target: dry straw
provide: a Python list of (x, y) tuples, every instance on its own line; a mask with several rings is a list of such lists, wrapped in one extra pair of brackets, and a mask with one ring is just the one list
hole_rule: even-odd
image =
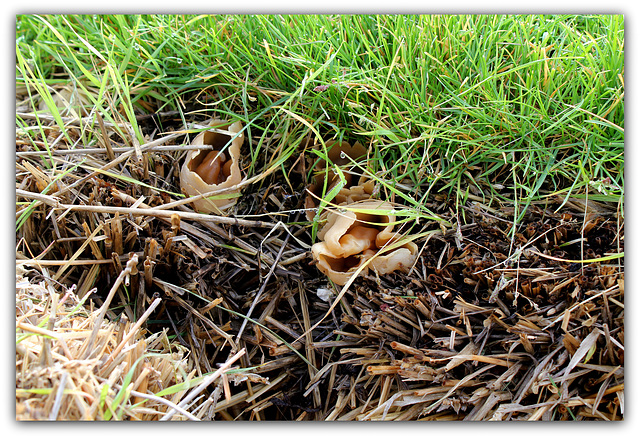
[[(240, 351), (213, 373), (198, 379), (187, 349), (169, 340), (166, 331), (152, 334), (141, 327), (161, 300), (157, 299), (134, 325), (127, 321), (109, 322), (103, 319), (110, 300), (106, 300), (101, 309), (87, 310), (73, 288), (62, 288), (49, 278), (37, 283), (29, 281), (24, 270), (19, 267), (16, 279), (16, 420), (136, 420), (140, 421), (163, 420), (201, 420), (198, 416), (190, 412), (188, 403), (208, 387), (220, 384), (222, 376), (245, 351)], [(122, 273), (122, 278), (127, 276), (134, 264), (134, 257)], [(190, 391), (199, 382), (198, 387)]]

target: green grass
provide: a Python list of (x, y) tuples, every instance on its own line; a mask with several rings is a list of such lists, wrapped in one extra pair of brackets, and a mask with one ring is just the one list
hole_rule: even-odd
[[(52, 85), (70, 83), (93, 91), (91, 104), (106, 122), (129, 121), (139, 142), (144, 141), (135, 119), (136, 112), (179, 110), (185, 122), (190, 118), (187, 102), (199, 102), (200, 111), (223, 118), (236, 113), (245, 123), (253, 160), (249, 177), (277, 165), (288, 182), (289, 170), (283, 162), (298, 151), (300, 140), (311, 131), (326, 140), (335, 138), (361, 142), (371, 149), (368, 172), (380, 180), (388, 196), (394, 192), (420, 214), (431, 215), (421, 207), (424, 200), (436, 191), (450, 193), (458, 209), (472, 193), (480, 194), (487, 203), (516, 203), (515, 224), (528, 204), (548, 196), (598, 196), (603, 200), (622, 203), (624, 192), (624, 17), (612, 15), (586, 16), (491, 16), (360, 16), (356, 15), (308, 16), (136, 16), (17, 16), (16, 43), (16, 83), (50, 103)], [(85, 129), (81, 143), (88, 146), (98, 144), (98, 130)], [(40, 122), (37, 129), (22, 130), (29, 139), (46, 139)], [(257, 157), (265, 152), (274, 158), (259, 166)], [(121, 131), (122, 143), (128, 144), (132, 135)], [(64, 122), (54, 109), (55, 122), (62, 127)], [(17, 117), (18, 128), (28, 123)]]

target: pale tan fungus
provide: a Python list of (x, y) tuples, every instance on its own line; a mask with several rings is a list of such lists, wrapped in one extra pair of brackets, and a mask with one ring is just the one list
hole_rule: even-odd
[[(336, 257), (328, 250), (323, 241), (312, 245), (312, 252), (314, 259), (318, 262), (317, 267), (332, 281), (338, 285), (344, 285), (360, 267), (375, 255), (375, 251), (370, 249), (365, 251), (360, 254), (347, 257)], [(366, 273), (369, 267), (365, 267), (361, 273)]]
[[(230, 135), (210, 130), (201, 132), (194, 139), (191, 145), (212, 145), (215, 150), (193, 150), (189, 151), (181, 169), (180, 178), (181, 187), (187, 196), (195, 196), (218, 189), (232, 188), (242, 182), (243, 178), (239, 165), (240, 148), (245, 137), (241, 134), (234, 139), (226, 150), (221, 151), (229, 141)], [(239, 189), (219, 195), (214, 195), (210, 198), (201, 198), (193, 201), (196, 210), (203, 213), (210, 213), (221, 214), (236, 203)], [(241, 122), (236, 122), (225, 129), (234, 135), (242, 130)], [(211, 127), (222, 129), (227, 122), (216, 120), (211, 123)]]
[(398, 270), (402, 272), (407, 272), (415, 262), (419, 248), (414, 242), (407, 242), (402, 246), (384, 254), (378, 254), (378, 256), (371, 261), (371, 267), (380, 274), (385, 275), (394, 271)]
[[(387, 274), (396, 270), (407, 272), (417, 258), (418, 248), (412, 241), (391, 250), (380, 252), (384, 248), (397, 242), (401, 236), (396, 235), (394, 221), (393, 206), (389, 203), (376, 200), (370, 200), (349, 205), (350, 210), (344, 211), (329, 211), (327, 218), (327, 222), (317, 235), (320, 241), (312, 246), (312, 256), (317, 263), (317, 267), (335, 283), (339, 285), (344, 285), (358, 269), (370, 259), (374, 258), (365, 268), (360, 272), (365, 274), (370, 267), (380, 274)], [(370, 210), (381, 210), (378, 214)]]
[[(352, 145), (346, 141), (338, 142), (333, 140), (325, 143), (328, 151), (328, 157), (335, 165), (342, 166), (348, 164), (353, 160), (356, 161), (363, 156), (367, 154), (367, 149), (361, 143), (357, 142)], [(324, 160), (320, 160), (316, 167), (318, 168), (322, 168), (326, 167), (326, 163)]]
[(333, 202), (338, 205), (343, 204), (348, 204), (366, 200), (372, 196), (375, 188), (375, 181), (368, 179), (362, 176), (359, 180), (357, 185), (353, 185), (349, 187), (346, 186), (341, 189), (336, 195)]
[[(328, 193), (337, 183), (340, 180), (333, 170), (326, 168), (326, 160), (319, 160), (314, 167), (316, 173), (312, 178), (312, 182), (307, 189), (313, 194), (307, 194), (305, 201), (306, 215), (308, 220), (312, 220), (315, 216), (315, 209), (319, 206), (318, 198), (322, 197), (322, 194), (325, 182), (325, 178), (328, 178), (326, 192)], [(338, 193), (332, 202), (339, 204), (347, 202), (355, 202), (369, 198), (373, 192), (374, 188), (374, 182), (361, 177), (355, 182), (353, 174), (347, 172), (343, 173), (346, 183), (345, 185)], [(366, 155), (367, 149), (357, 141), (353, 146), (347, 142), (328, 141), (326, 144), (328, 151), (328, 157), (333, 164), (340, 166), (344, 166), (351, 163), (349, 157), (353, 160), (357, 160)]]

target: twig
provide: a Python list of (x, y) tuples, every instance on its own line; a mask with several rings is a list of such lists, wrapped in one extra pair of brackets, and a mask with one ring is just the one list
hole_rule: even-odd
[(96, 111), (95, 113), (102, 135), (101, 140), (105, 147), (105, 151), (109, 160), (115, 159), (115, 155), (112, 147), (110, 143), (109, 137), (106, 131), (105, 125), (99, 111)]
[(173, 215), (179, 216), (181, 220), (191, 220), (217, 223), (222, 224), (261, 228), (272, 228), (276, 224), (260, 221), (254, 221), (237, 218), (219, 216), (204, 214), (179, 211), (135, 208), (106, 206), (88, 205), (59, 204), (55, 209), (61, 209), (75, 211), (84, 211), (102, 213), (117, 213), (137, 215), (169, 218)]
[[(145, 152), (171, 152), (178, 151), (201, 150), (211, 150), (215, 147), (211, 145), (162, 145), (145, 148)], [(60, 155), (64, 156), (69, 155), (108, 154), (107, 150), (103, 148), (79, 148), (75, 149), (65, 149), (51, 150), (51, 155)], [(26, 151), (16, 152), (16, 157), (30, 157), (34, 156), (47, 155), (48, 151)], [(135, 152), (134, 147), (112, 147), (111, 149), (113, 153), (120, 153)]]
[[(21, 197), (29, 199), (33, 199), (53, 207), (59, 206), (60, 204), (59, 198), (53, 196), (47, 195), (40, 193), (27, 191), (22, 189), (15, 189), (16, 197)], [(20, 214), (24, 211), (21, 210), (16, 213)]]
[[(64, 265), (73, 266), (92, 265), (99, 264), (109, 264), (113, 263), (114, 259), (106, 259), (100, 260), (96, 259), (66, 260), (53, 260), (33, 258), (31, 259), (16, 259), (16, 266), (24, 265), (45, 266), (66, 266)], [(141, 251), (133, 253), (141, 257), (144, 253)], [(118, 258), (123, 259), (128, 258), (128, 255), (123, 255)]]
[[(23, 119), (38, 119), (53, 122), (57, 121), (56, 120), (53, 115), (45, 113), (34, 113), (16, 112), (16, 117), (19, 117)], [(83, 124), (96, 124), (97, 122), (93, 117), (89, 116), (80, 118), (76, 117), (59, 117), (65, 125), (75, 123), (82, 121)], [(118, 123), (104, 122), (104, 125), (108, 127), (113, 127), (115, 126), (124, 127), (128, 125), (125, 123)]]

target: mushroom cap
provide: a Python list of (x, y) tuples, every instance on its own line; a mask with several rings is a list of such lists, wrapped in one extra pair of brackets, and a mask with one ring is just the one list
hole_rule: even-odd
[(418, 252), (418, 247), (414, 242), (409, 242), (404, 245), (385, 254), (378, 254), (371, 262), (371, 267), (378, 273), (383, 275), (398, 270), (403, 272), (407, 272), (415, 262)]
[[(333, 140), (325, 142), (328, 152), (328, 157), (331, 161), (333, 163), (339, 166), (345, 165), (351, 162), (348, 158), (343, 157), (343, 153), (354, 161), (367, 154), (367, 149), (361, 143), (357, 142), (352, 145), (348, 142), (344, 141), (340, 142)], [(326, 161), (320, 159), (316, 165), (316, 169), (324, 169), (326, 166)]]
[[(225, 151), (229, 157), (224, 166), (228, 166), (229, 174), (226, 180), (219, 184), (207, 184), (195, 170), (210, 151), (206, 150), (192, 150), (188, 152), (185, 161), (181, 167), (180, 178), (181, 189), (189, 196), (195, 196), (218, 189), (232, 188), (241, 182), (243, 178), (239, 165), (240, 148), (244, 140), (244, 135), (240, 133), (231, 143)], [(240, 189), (219, 195), (214, 195), (210, 198), (201, 198), (193, 201), (195, 209), (203, 213), (213, 213), (220, 214), (237, 202), (237, 195)], [(228, 143), (230, 135), (213, 131), (203, 131), (194, 138), (192, 145), (213, 145), (216, 150), (221, 150)], [(234, 122), (226, 130), (234, 134), (240, 132), (243, 127), (241, 122)], [(214, 120), (210, 125), (214, 128), (228, 123), (220, 120)]]
[(363, 176), (358, 180), (358, 185), (354, 185), (349, 187), (344, 187), (335, 195), (334, 202), (339, 205), (344, 204), (349, 204), (365, 200), (370, 198), (374, 191), (375, 183), (373, 180), (369, 180)]
[[(320, 242), (312, 245), (312, 254), (315, 261), (316, 259), (318, 269), (326, 275), (333, 282), (341, 286), (347, 283), (354, 273), (372, 257), (375, 255), (375, 251), (370, 249), (365, 250), (360, 254), (347, 257), (336, 257), (327, 247), (326, 242)], [(369, 270), (366, 265), (360, 273), (365, 273)]]
[(365, 251), (365, 250), (375, 248), (375, 241), (378, 234), (378, 230), (374, 228), (356, 225), (355, 225), (344, 235), (339, 240), (340, 247), (344, 252), (344, 256), (350, 256)]
[[(357, 185), (352, 185), (353, 175), (349, 173), (344, 174), (346, 182), (345, 186), (338, 191), (332, 201), (336, 205), (349, 204), (369, 199), (373, 193), (375, 188), (375, 181), (362, 176), (359, 179)], [(316, 198), (321, 197), (325, 179), (325, 172), (317, 173), (313, 178), (313, 182), (308, 187), (308, 192), (305, 198), (305, 206), (307, 219), (312, 221), (315, 216), (319, 203)], [(327, 193), (331, 190), (338, 180), (335, 174), (332, 170), (327, 170), (327, 174), (329, 178), (329, 182), (327, 186)]]
[[(316, 162), (314, 167), (316, 174), (312, 176), (312, 180), (307, 189), (314, 195), (308, 194), (305, 199), (306, 216), (308, 220), (313, 220), (315, 213), (314, 209), (318, 207), (318, 203), (316, 197), (321, 197), (326, 177), (327, 192), (331, 190), (338, 182), (338, 178), (333, 170), (327, 168), (327, 163), (325, 159), (321, 159)], [(335, 165), (342, 166), (350, 164), (352, 160), (357, 160), (367, 154), (367, 149), (361, 143), (357, 142), (352, 145), (344, 141), (340, 142), (332, 140), (325, 143), (328, 150), (327, 154), (330, 161)], [(365, 178), (360, 177), (358, 181), (354, 181), (354, 175), (345, 171), (344, 176), (347, 184), (339, 191), (334, 200), (335, 203), (340, 204), (346, 202), (353, 202), (369, 198), (373, 191), (374, 185), (373, 181), (367, 183)]]
[[(351, 240), (349, 239), (340, 241), (353, 227), (366, 227), (375, 229), (377, 232), (375, 239), (376, 246), (380, 247), (389, 241), (393, 235), (392, 231), (393, 225), (383, 225), (395, 221), (395, 215), (391, 213), (393, 211), (393, 207), (390, 203), (377, 200), (369, 200), (348, 205), (349, 210), (341, 211), (332, 211), (328, 212), (326, 225), (318, 232), (318, 238), (325, 241), (329, 249), (337, 256), (348, 256), (353, 254), (346, 253), (350, 249), (342, 245)], [(380, 210), (379, 214), (374, 213), (375, 210)], [(383, 233), (382, 239), (378, 236)], [(380, 227), (384, 227), (380, 232)]]
[(390, 245), (397, 241), (400, 236), (393, 230), (395, 218), (392, 205), (387, 202), (376, 200), (369, 200), (349, 205), (352, 209), (344, 211), (330, 211), (327, 218), (327, 222), (317, 235), (321, 241), (312, 246), (312, 254), (317, 263), (318, 268), (337, 284), (344, 285), (357, 269), (371, 259), (370, 264), (366, 265), (361, 272), (365, 273), (370, 267), (380, 274), (386, 274), (398, 270), (407, 272), (415, 261), (418, 253), (418, 246), (412, 242), (405, 243), (400, 246), (389, 251), (385, 251), (385, 246)]

